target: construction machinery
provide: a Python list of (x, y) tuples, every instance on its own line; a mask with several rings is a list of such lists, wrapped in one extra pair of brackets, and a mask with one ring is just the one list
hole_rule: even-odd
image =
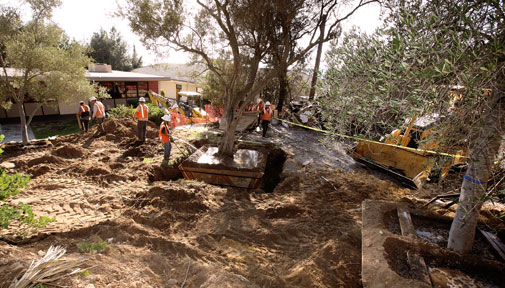
[(407, 186), (415, 189), (421, 187), (429, 178), (430, 174), (436, 170), (439, 174), (439, 179), (443, 179), (449, 171), (452, 166), (465, 164), (466, 150), (462, 148), (451, 149), (451, 151), (440, 152), (438, 142), (430, 141), (427, 137), (435, 126), (439, 123), (439, 118), (438, 114), (431, 114), (423, 117), (407, 119), (401, 128), (395, 130), (379, 141), (363, 140), (358, 143), (355, 148), (353, 153), (353, 157), (356, 161), (381, 170), (394, 177)]
[[(204, 109), (182, 102), (177, 103), (176, 99), (170, 98), (156, 93), (152, 91), (148, 91), (150, 102), (164, 110), (167, 113), (175, 109), (178, 113), (187, 117), (205, 118), (207, 115)], [(188, 92), (180, 91), (182, 92), (178, 92), (183, 96), (190, 97), (187, 95), (198, 96)], [(202, 94), (195, 92), (191, 92), (200, 95)]]

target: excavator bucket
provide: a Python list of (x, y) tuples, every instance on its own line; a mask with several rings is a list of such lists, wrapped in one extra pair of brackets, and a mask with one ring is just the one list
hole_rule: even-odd
[(427, 181), (434, 163), (434, 158), (432, 154), (420, 151), (409, 150), (399, 146), (386, 145), (378, 142), (360, 141), (354, 149), (353, 157), (356, 161), (376, 169), (381, 170), (395, 178), (408, 187), (415, 189), (419, 188)]

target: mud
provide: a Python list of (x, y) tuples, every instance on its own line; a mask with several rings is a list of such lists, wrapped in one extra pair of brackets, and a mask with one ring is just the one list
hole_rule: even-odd
[[(72, 287), (181, 287), (189, 265), (186, 287), (361, 287), (361, 202), (368, 198), (403, 202), (418, 207), (422, 204), (413, 192), (387, 180), (381, 180), (363, 170), (358, 170), (344, 150), (334, 143), (322, 145), (318, 135), (299, 130), (273, 130), (271, 138), (264, 139), (258, 134), (238, 135), (241, 139), (256, 143), (270, 152), (267, 166), (275, 168), (272, 192), (221, 187), (178, 178), (175, 158), (184, 158), (178, 149), (173, 149), (169, 167), (161, 167), (163, 150), (156, 137), (156, 125), (148, 125), (148, 140), (142, 144), (135, 143), (135, 122), (130, 119), (109, 120), (105, 123), (107, 132), (116, 136), (93, 138), (89, 134), (62, 137), (38, 147), (0, 156), (0, 162), (16, 163), (15, 171), (20, 173), (43, 172), (29, 182), (29, 187), (11, 200), (30, 204), (37, 215), (56, 216), (56, 221), (37, 231), (31, 231), (24, 239), (21, 223), (15, 223), (0, 233), (0, 287), (7, 287), (13, 277), (52, 244), (63, 245), (68, 251), (68, 257), (86, 257), (90, 275), (84, 277), (70, 276), (58, 281), (55, 285)], [(81, 242), (107, 241), (108, 249), (96, 254), (81, 254), (79, 247)], [(54, 151), (72, 146), (83, 153), (80, 158), (57, 156)], [(174, 130), (174, 135), (183, 138), (192, 133), (186, 126)], [(33, 167), (27, 164), (34, 159), (45, 159)], [(187, 140), (193, 143), (207, 144), (209, 140)], [(400, 243), (391, 243), (391, 247), (409, 247)], [(280, 151), (271, 149), (278, 143)], [(484, 215), (490, 219), (495, 212)], [(454, 267), (443, 263), (439, 267)], [(431, 197), (427, 191), (422, 197)], [(452, 212), (444, 209), (440, 214)]]

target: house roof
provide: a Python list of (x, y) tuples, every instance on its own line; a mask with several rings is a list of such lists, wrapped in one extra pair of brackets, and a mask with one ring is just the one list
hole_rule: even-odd
[(164, 63), (162, 64), (157, 64), (135, 69), (131, 72), (138, 73), (143, 73), (156, 75), (170, 78), (174, 81), (189, 82), (195, 82), (195, 78), (201, 74), (207, 69), (202, 65), (194, 64), (195, 65), (187, 64), (174, 64)]
[[(171, 80), (170, 77), (154, 75), (150, 74), (139, 73), (127, 72), (112, 70), (112, 72), (94, 72), (86, 71), (85, 75), (88, 80), (93, 81), (126, 81), (124, 82), (133, 81), (158, 81)], [(24, 70), (16, 68), (6, 68), (7, 74), (9, 78), (19, 77), (23, 77)], [(1, 76), (5, 75), (3, 69), (0, 69), (0, 74)]]
[(113, 70), (109, 73), (105, 72), (94, 72), (86, 71), (86, 79), (93, 81), (127, 81), (125, 82), (132, 81), (158, 81), (171, 80), (171, 78), (166, 76), (162, 76), (149, 74), (129, 72), (126, 72)]

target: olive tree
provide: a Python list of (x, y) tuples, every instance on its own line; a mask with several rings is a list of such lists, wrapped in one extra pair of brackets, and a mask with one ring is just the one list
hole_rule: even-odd
[[(375, 1), (371, 0), (361, 0), (353, 5), (343, 7), (344, 13), (338, 14), (336, 9), (328, 12), (331, 16), (327, 23), (327, 34), (320, 39), (318, 32), (319, 12), (314, 12), (313, 6), (320, 1), (288, 0), (196, 0), (196, 7), (184, 11), (184, 0), (127, 0), (125, 6), (120, 8), (120, 14), (128, 20), (132, 29), (142, 37), (144, 43), (150, 48), (169, 47), (191, 53), (214, 73), (224, 88), (224, 111), (223, 120), (226, 126), (224, 135), (219, 147), (219, 156), (230, 157), (233, 153), (234, 131), (245, 108), (273, 78), (304, 56), (321, 41), (325, 42), (335, 38), (340, 32), (340, 23), (362, 6)], [(281, 41), (275, 44), (282, 47), (278, 65), (263, 75), (257, 72), (272, 47), (271, 35), (277, 35)], [(214, 59), (220, 58), (225, 54), (229, 54), (232, 62), (230, 77), (224, 77), (224, 73), (214, 63)], [(294, 45), (293, 39), (305, 39), (304, 45), (299, 45), (297, 49), (291, 49)], [(332, 1), (336, 3), (345, 3), (350, 1)], [(242, 80), (245, 85), (236, 85)], [(299, 29), (295, 29), (294, 25), (301, 25)]]
[(465, 146), (469, 152), (468, 166), (462, 181), (460, 197), (456, 214), (450, 230), (448, 248), (464, 253), (471, 251), (479, 213), (492, 172), (494, 158), (497, 154), (505, 127), (505, 1), (447, 1), (397, 0), (386, 3), (389, 12), (385, 28), (370, 37), (354, 32), (346, 36), (339, 46), (334, 45), (327, 56), (330, 68), (325, 76), (323, 87), (326, 96), (322, 102), (328, 112), (330, 107), (338, 113), (325, 113), (325, 119), (331, 123), (334, 131), (376, 137), (397, 127), (407, 117), (428, 114), (437, 114), (444, 120), (431, 136), (440, 143), (439, 149), (449, 150), (456, 146)]
[[(15, 8), (0, 6), (0, 51), (0, 101), (2, 106), (8, 110), (14, 104), (17, 108), (21, 122), (22, 136), (24, 146), (28, 143), (27, 129), (38, 109), (49, 101), (56, 100), (63, 101), (72, 97), (86, 98), (95, 93), (95, 88), (85, 77), (85, 68), (89, 61), (85, 54), (84, 48), (78, 43), (69, 41), (63, 31), (50, 21), (52, 9), (62, 3), (57, 0), (26, 0), (32, 10), (32, 19), (24, 24)], [(26, 97), (33, 99), (38, 105), (30, 115), (26, 115), (23, 106)]]

